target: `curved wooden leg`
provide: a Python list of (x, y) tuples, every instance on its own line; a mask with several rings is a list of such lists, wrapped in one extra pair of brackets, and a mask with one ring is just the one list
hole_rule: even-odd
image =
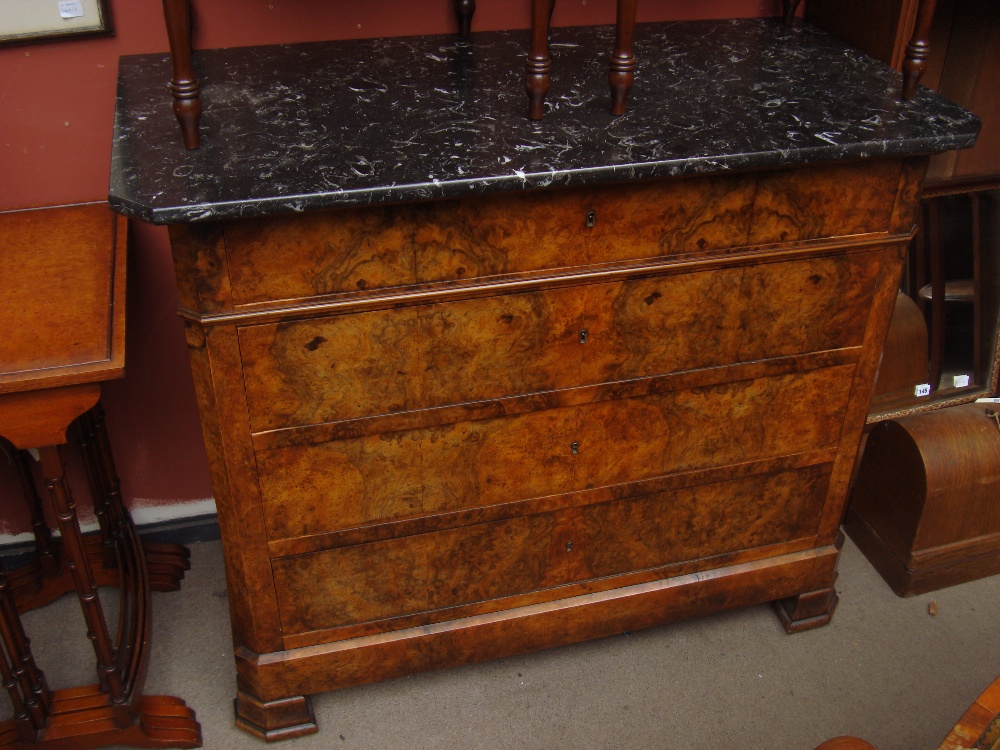
[[(93, 492), (96, 512), (98, 505), (98, 496), (102, 499), (108, 533), (104, 534), (106, 548), (110, 537), (113, 551), (118, 542), (123, 525), (132, 521), (125, 519), (127, 514), (121, 492), (121, 485), (115, 465), (102, 407), (100, 403), (80, 418), (81, 448), (86, 459), (85, 463)], [(190, 566), (190, 553), (183, 545), (144, 543), (142, 545), (152, 590), (160, 591), (176, 591)]]
[[(119, 481), (112, 465), (113, 478), (106, 477), (106, 468), (99, 449), (98, 428), (103, 429), (103, 412), (98, 420), (92, 410), (76, 421), (80, 450), (83, 458), (95, 514), (99, 525), (104, 553), (102, 567), (116, 567), (116, 551), (119, 541), (120, 533), (118, 514), (111, 510), (110, 501), (115, 495), (120, 503)], [(100, 409), (99, 404), (95, 409)]]
[(35, 663), (28, 638), (24, 630), (5, 575), (0, 570), (0, 636), (6, 656), (0, 660), (0, 672), (13, 704), (19, 733), (23, 737), (28, 734), (28, 726), (37, 732), (43, 730), (48, 722), (51, 697), (45, 677)]
[(264, 740), (276, 741), (318, 732), (309, 696), (297, 696), (267, 701), (261, 700), (240, 685), (234, 703), (237, 727)]
[(199, 126), (202, 107), (200, 96), (200, 84), (194, 74), (192, 65), (191, 18), (190, 0), (163, 0), (163, 9), (168, 33), (173, 71), (173, 76), (168, 86), (174, 98), (173, 109), (180, 125), (184, 145), (188, 150), (198, 148), (200, 143)]
[(913, 35), (907, 44), (905, 56), (903, 63), (903, 77), (902, 98), (911, 100), (916, 94), (918, 83), (927, 65), (927, 59), (929, 52), (929, 37), (936, 4), (936, 0), (920, 0), (917, 12), (917, 18)]
[(45, 520), (41, 501), (31, 473), (28, 452), (19, 449), (14, 455), (14, 462), (25, 499), (29, 507), (32, 529), (35, 540), (35, 549), (39, 567), (43, 575), (55, 575), (59, 569), (59, 562), (53, 542), (50, 530)]
[(62, 459), (57, 445), (39, 448), (43, 473), (51, 502), (57, 517), (67, 559), (97, 660), (97, 669), (100, 683), (109, 693), (114, 721), (118, 727), (128, 727), (132, 722), (121, 672), (106, 622), (91, 567), (87, 558), (84, 544), (78, 521), (75, 504), (65, 479)]
[(454, 4), (460, 35), (464, 39), (469, 39), (471, 32), (471, 26), (476, 7), (476, 0), (455, 0)]
[(532, 0), (531, 46), (526, 63), (526, 86), (529, 102), (529, 119), (540, 120), (544, 113), (544, 101), (551, 82), (551, 60), (548, 47), (549, 25), (556, 0)]
[(633, 49), (633, 41), (637, 4), (637, 0), (618, 0), (617, 8), (616, 45), (611, 57), (609, 80), (612, 101), (611, 110), (613, 115), (621, 115), (625, 112), (628, 95), (633, 85), (636, 62)]
[(783, 12), (783, 19), (785, 24), (789, 26), (793, 25), (795, 14), (800, 3), (800, 0), (782, 0)]

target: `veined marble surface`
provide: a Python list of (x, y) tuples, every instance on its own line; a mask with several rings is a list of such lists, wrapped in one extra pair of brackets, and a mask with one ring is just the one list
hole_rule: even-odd
[(810, 25), (786, 28), (777, 18), (644, 24), (636, 28), (637, 75), (625, 116), (611, 116), (607, 77), (614, 32), (611, 26), (556, 28), (551, 33), (553, 72), (544, 120), (529, 122), (523, 80), (528, 31), (474, 33), (470, 45), (445, 35), (207, 50), (194, 53), (204, 104), (200, 150), (185, 151), (166, 86), (171, 71), (167, 54), (121, 58), (109, 201), (118, 212), (154, 223), (176, 223), (539, 188), (785, 166), (836, 160), (936, 152), (972, 146), (979, 128), (979, 119), (923, 87), (912, 102), (899, 99), (900, 75)]

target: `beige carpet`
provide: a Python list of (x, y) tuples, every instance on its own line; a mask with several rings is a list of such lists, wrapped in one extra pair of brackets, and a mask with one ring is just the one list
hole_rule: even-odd
[[(911, 599), (897, 599), (849, 540), (844, 549), (838, 586), (842, 600), (831, 626), (793, 636), (786, 635), (767, 605), (530, 655), (409, 677), (317, 696), (314, 701), (320, 733), (276, 745), (291, 750), (338, 748), (584, 749), (599, 748), (714, 750), (720, 748), (809, 750), (831, 736), (858, 734), (884, 750), (936, 749), (954, 722), (1000, 671), (1000, 576)], [(233, 728), (232, 701), (235, 691), (221, 549), (218, 541), (192, 545), (193, 566), (180, 593), (154, 595), (154, 634), (147, 692), (180, 695), (197, 711), (208, 750), (265, 747), (263, 743)], [(65, 598), (24, 618), (39, 662), (54, 689), (94, 681), (93, 658), (75, 598)], [(114, 594), (106, 593), (107, 610), (113, 615)], [(937, 616), (927, 613), (930, 601), (937, 602)]]

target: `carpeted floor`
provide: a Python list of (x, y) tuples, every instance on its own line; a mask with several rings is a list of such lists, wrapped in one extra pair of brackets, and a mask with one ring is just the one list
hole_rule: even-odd
[[(909, 599), (897, 598), (849, 540), (843, 552), (838, 583), (841, 603), (830, 626), (794, 636), (787, 635), (767, 605), (549, 651), (421, 675), (316, 696), (313, 702), (321, 732), (277, 745), (288, 750), (342, 748), (581, 749), (600, 748), (712, 750), (726, 748), (810, 750), (829, 737), (846, 734), (862, 736), (884, 750), (935, 749), (953, 724), (1000, 670), (1000, 576)], [(147, 692), (180, 695), (197, 711), (208, 750), (265, 747), (264, 743), (233, 728), (232, 699), (236, 694), (220, 542), (192, 544), (193, 566), (180, 593), (154, 595), (154, 634)], [(24, 618), (38, 660), (54, 689), (94, 681), (93, 658), (75, 598), (65, 598)], [(102, 591), (110, 615), (114, 611), (114, 593)], [(927, 611), (931, 601), (936, 602), (936, 616)]]

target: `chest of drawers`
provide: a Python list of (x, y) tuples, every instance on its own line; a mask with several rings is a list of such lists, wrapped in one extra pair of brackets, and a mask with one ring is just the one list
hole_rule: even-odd
[(182, 149), (162, 89), (166, 59), (143, 56), (122, 61), (110, 203), (125, 214), (170, 225), (170, 240), (225, 553), (238, 680), (237, 723), (268, 740), (315, 731), (308, 695), (404, 674), (566, 644), (770, 600), (790, 632), (824, 624), (833, 612), (841, 514), (929, 153), (974, 142), (976, 118), (926, 92), (901, 104), (898, 77), (814, 30), (764, 20), (648, 25), (636, 37), (643, 79), (622, 119), (609, 121), (604, 100), (606, 65), (586, 52), (608, 47), (611, 28), (560, 30), (560, 70), (579, 79), (554, 81), (542, 126), (526, 123), (520, 82), (524, 33), (491, 31), (462, 46), (451, 36), (201, 52), (209, 127), (197, 152)]
[(893, 160), (463, 199), (172, 227), (171, 238), (231, 577), (240, 682), (238, 716), (249, 729), (276, 737), (309, 724), (305, 695), (320, 690), (590, 638), (720, 609), (775, 600), (789, 631), (823, 624), (833, 611), (839, 520), (910, 229), (923, 160)]

